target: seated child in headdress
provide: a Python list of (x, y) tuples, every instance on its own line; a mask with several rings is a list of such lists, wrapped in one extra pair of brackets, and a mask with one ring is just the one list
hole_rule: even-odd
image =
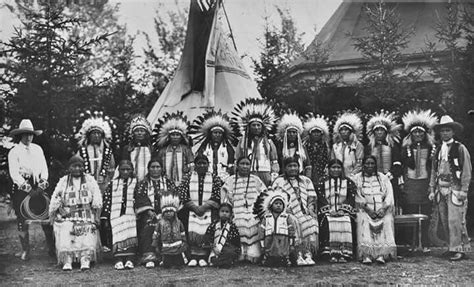
[(210, 266), (214, 266), (228, 268), (234, 264), (241, 252), (240, 237), (238, 229), (231, 219), (233, 213), (232, 206), (228, 203), (222, 203), (219, 209), (219, 219), (210, 224), (206, 231), (205, 238), (206, 242), (211, 248), (209, 259)]
[(272, 190), (270, 189), (267, 196), (264, 201), (264, 206), (267, 210), (262, 221), (259, 231), (261, 245), (264, 255), (262, 264), (266, 266), (291, 266), (290, 255), (294, 256), (295, 248), (295, 233), (296, 223), (293, 217), (285, 212), (287, 205), (287, 194), (282, 192), (281, 190)]
[(162, 266), (166, 268), (171, 267), (177, 267), (186, 265), (188, 261), (185, 255), (187, 248), (187, 244), (184, 226), (177, 216), (177, 212), (179, 205), (179, 197), (172, 194), (164, 194), (162, 198), (161, 205), (162, 214), (157, 223), (153, 238), (153, 244), (156, 248), (156, 253), (162, 258)]

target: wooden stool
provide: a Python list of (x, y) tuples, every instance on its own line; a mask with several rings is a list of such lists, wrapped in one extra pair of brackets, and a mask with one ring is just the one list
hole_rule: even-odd
[[(428, 220), (428, 216), (423, 214), (407, 214), (405, 215), (396, 215), (394, 218), (395, 227), (400, 226), (411, 226), (413, 229), (413, 237), (412, 246), (415, 247), (416, 245), (416, 251), (423, 251), (423, 248), (421, 240), (422, 236), (422, 222), (426, 220)], [(418, 243), (417, 245), (416, 234), (416, 230), (418, 227)]]

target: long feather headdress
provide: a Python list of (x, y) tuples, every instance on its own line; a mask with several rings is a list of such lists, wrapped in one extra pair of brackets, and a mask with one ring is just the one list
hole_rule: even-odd
[(360, 115), (355, 111), (343, 111), (338, 117), (336, 121), (334, 126), (333, 137), (334, 142), (340, 142), (341, 138), (339, 130), (343, 127), (347, 127), (353, 132), (354, 138), (358, 140), (362, 137), (362, 133), (363, 125)]
[(152, 136), (154, 144), (157, 148), (161, 148), (168, 143), (170, 134), (176, 132), (181, 134), (185, 143), (189, 146), (189, 142), (187, 133), (189, 125), (187, 118), (181, 110), (172, 114), (166, 113), (155, 125)]
[(206, 144), (210, 141), (212, 132), (216, 129), (222, 130), (223, 134), (223, 139), (225, 143), (235, 147), (236, 143), (236, 135), (235, 127), (231, 126), (229, 117), (225, 114), (220, 111), (211, 110), (206, 112), (202, 115), (197, 117), (194, 121), (190, 128), (189, 133), (193, 140), (194, 145), (196, 150), (200, 149), (203, 144)]
[(323, 134), (323, 141), (329, 144), (329, 130), (328, 119), (323, 116), (324, 115), (318, 115), (320, 114), (314, 115), (313, 113), (309, 113), (304, 116), (304, 125), (303, 141), (305, 142), (309, 141), (309, 135), (312, 131), (316, 129), (320, 130)]
[(402, 119), (404, 126), (405, 131), (409, 134), (403, 139), (403, 145), (411, 145), (411, 132), (416, 129), (420, 129), (426, 132), (427, 139), (428, 143), (432, 145), (434, 142), (433, 127), (437, 124), (438, 120), (435, 113), (428, 109), (429, 110), (413, 110), (408, 112), (403, 115)]
[(114, 136), (113, 131), (117, 128), (113, 120), (109, 117), (104, 115), (103, 111), (97, 111), (91, 112), (89, 109), (85, 112), (80, 114), (78, 119), (73, 129), (74, 136), (78, 143), (78, 144), (82, 146), (86, 144), (89, 133), (94, 130), (98, 130), (102, 132), (104, 136), (104, 140), (108, 143), (112, 142)]
[(396, 123), (396, 113), (382, 110), (376, 113), (371, 117), (367, 123), (366, 133), (372, 148), (375, 146), (375, 137), (374, 133), (377, 128), (382, 128), (387, 132), (386, 140), (389, 146), (393, 146), (395, 142), (400, 142), (400, 131), (402, 127), (401, 125)]
[(241, 135), (245, 135), (249, 124), (254, 121), (262, 123), (265, 133), (271, 133), (273, 129), (276, 122), (276, 117), (275, 112), (271, 105), (262, 99), (256, 99), (250, 98), (241, 102), (237, 105), (232, 113), (232, 123), (237, 125), (241, 134)]

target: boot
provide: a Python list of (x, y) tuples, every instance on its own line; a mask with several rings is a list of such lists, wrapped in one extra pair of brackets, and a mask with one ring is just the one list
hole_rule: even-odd
[(20, 241), (22, 249), (21, 253), (19, 255), (20, 259), (24, 261), (25, 261), (29, 259), (29, 254), (30, 250), (29, 245), (29, 234), (27, 233), (26, 232), (24, 236), (20, 235), (19, 236)]

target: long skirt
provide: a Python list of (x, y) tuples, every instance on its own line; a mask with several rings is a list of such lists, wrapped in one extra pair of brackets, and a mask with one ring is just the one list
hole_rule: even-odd
[(189, 213), (188, 230), (188, 234), (190, 251), (191, 257), (196, 257), (207, 259), (209, 252), (209, 250), (202, 247), (205, 242), (204, 238), (207, 228), (212, 222), (211, 215), (211, 211), (207, 211), (203, 216), (199, 217), (194, 212), (190, 211)]
[(63, 221), (63, 222), (54, 222), (54, 229), (56, 248), (58, 263), (63, 264), (72, 259), (73, 262), (80, 262), (81, 257), (85, 257), (93, 261), (97, 261), (100, 250), (100, 243), (99, 232), (95, 224), (86, 222)]
[(383, 218), (374, 220), (368, 216), (368, 214), (363, 211), (357, 213), (357, 225), (358, 257), (360, 261), (366, 257), (368, 257), (373, 260), (381, 256), (387, 260), (392, 259), (396, 259), (396, 245), (394, 235), (394, 218), (392, 213), (388, 212)]
[(254, 214), (249, 212), (247, 213), (240, 212), (234, 214), (234, 222), (237, 227), (239, 231), (241, 244), (241, 257), (243, 260), (246, 256), (251, 259), (258, 259), (261, 255), (261, 248), (258, 235), (258, 231), (259, 221)]
[(300, 211), (293, 215), (295, 216), (297, 223), (296, 230), (296, 234), (297, 250), (303, 253), (311, 253), (314, 257), (317, 253), (319, 248), (318, 232), (319, 234), (319, 225), (317, 219), (308, 214), (304, 214)]
[(133, 256), (136, 254), (137, 244), (137, 235), (136, 218), (134, 214), (126, 214), (115, 218), (111, 218), (112, 240), (114, 257), (127, 256)]
[(343, 257), (346, 259), (352, 259), (353, 255), (353, 241), (354, 237), (353, 230), (353, 223), (349, 215), (343, 216), (325, 216), (321, 221), (319, 239), (320, 237), (321, 253), (322, 256), (335, 257), (339, 258)]

